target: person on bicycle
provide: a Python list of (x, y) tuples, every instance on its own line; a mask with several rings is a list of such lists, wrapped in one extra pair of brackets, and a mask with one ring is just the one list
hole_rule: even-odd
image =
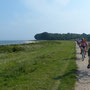
[(82, 40), (80, 38), (78, 43), (80, 48), (81, 48), (81, 44)]
[(88, 43), (89, 48), (88, 51), (88, 56), (89, 60), (88, 58), (88, 64), (87, 68), (90, 68), (90, 43)]
[(83, 38), (82, 37), (81, 46), (81, 55), (82, 53), (83, 48), (85, 50), (85, 54), (86, 54), (86, 50), (87, 44), (85, 39)]
[(85, 56), (86, 54), (86, 53), (88, 49), (88, 43), (85, 38), (86, 47), (85, 48)]
[(77, 43), (79, 46), (79, 40), (78, 38)]
[[(81, 51), (81, 41), (83, 40), (79, 39), (78, 40), (78, 44)], [(81, 55), (81, 52), (80, 53)]]

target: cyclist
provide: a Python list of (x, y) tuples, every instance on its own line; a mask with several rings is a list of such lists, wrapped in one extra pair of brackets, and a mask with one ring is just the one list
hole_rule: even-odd
[(90, 43), (88, 43), (89, 48), (88, 51), (88, 55), (89, 59), (88, 60), (88, 64), (87, 68), (90, 68)]
[[(85, 53), (86, 55), (86, 50), (87, 44), (85, 39), (83, 38), (82, 37), (81, 46), (81, 55), (84, 48)], [(85, 56), (84, 55), (84, 57), (85, 57)]]
[(85, 38), (86, 47), (85, 48), (85, 56), (86, 54), (88, 48), (88, 44)]
[(79, 45), (79, 40), (77, 40), (77, 44)]
[[(81, 41), (83, 40), (79, 39), (78, 44), (81, 51)], [(81, 55), (81, 52), (80, 53)]]
[(80, 48), (81, 48), (81, 44), (82, 40), (80, 39), (78, 43)]

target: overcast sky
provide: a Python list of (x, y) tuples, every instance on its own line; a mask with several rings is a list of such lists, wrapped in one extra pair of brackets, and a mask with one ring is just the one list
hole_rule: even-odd
[(30, 40), (34, 39), (34, 35), (37, 33), (47, 32), (52, 33), (69, 33), (67, 32), (74, 33), (85, 33), (90, 34), (90, 0), (0, 0), (0, 40)]

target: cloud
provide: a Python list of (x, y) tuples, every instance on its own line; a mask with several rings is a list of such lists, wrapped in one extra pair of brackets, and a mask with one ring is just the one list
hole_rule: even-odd
[[(26, 8), (30, 9), (26, 14), (25, 16), (27, 17), (25, 18), (29, 18), (25, 21), (28, 22), (30, 19), (30, 23), (35, 22), (39, 22), (43, 23), (43, 22), (47, 23), (48, 20), (48, 23), (53, 23), (51, 22), (56, 23), (58, 23), (56, 22), (60, 23), (59, 19), (60, 20), (62, 21), (61, 17), (62, 18), (67, 14), (64, 12), (62, 12), (62, 8), (67, 5), (68, 5), (68, 4), (70, 0), (20, 0), (22, 4), (23, 3), (24, 4)], [(30, 13), (32, 16), (36, 15), (37, 17), (36, 19), (34, 16), (34, 18), (30, 18)], [(35, 18), (35, 20), (33, 19)], [(65, 21), (65, 18), (64, 19)]]
[[(63, 12), (62, 9), (64, 6), (68, 5), (68, 4), (70, 0), (20, 0), (25, 6), (26, 7), (31, 10), (27, 12), (29, 13), (27, 13), (25, 14), (26, 18), (26, 22), (30, 23), (31, 25), (34, 21), (35, 24), (36, 22), (40, 24), (40, 25), (43, 24), (44, 25), (48, 23), (49, 24), (54, 24), (52, 25), (59, 23), (60, 26), (60, 23), (65, 21), (69, 19), (67, 18), (71, 16), (69, 15), (66, 16), (67, 12)], [(35, 15), (39, 17), (35, 18), (34, 16), (34, 18), (30, 18), (30, 14), (32, 14), (33, 17), (35, 14), (37, 14)], [(69, 11), (68, 14), (70, 14)]]
[(22, 3), (23, 1), (23, 3), (26, 7), (31, 9), (40, 11), (44, 9), (44, 10), (47, 9), (48, 6), (46, 1), (44, 0), (21, 0)]
[(57, 2), (63, 5), (67, 5), (68, 4), (70, 0), (56, 0)]
[(57, 6), (61, 7), (64, 6), (68, 5), (68, 4), (70, 0), (19, 0), (28, 8), (30, 8), (36, 11), (43, 12), (49, 12), (58, 8)]

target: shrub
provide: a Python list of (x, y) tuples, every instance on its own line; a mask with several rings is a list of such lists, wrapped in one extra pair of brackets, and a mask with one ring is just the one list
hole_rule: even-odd
[(24, 49), (24, 48), (19, 46), (13, 45), (7, 45), (3, 46), (4, 45), (0, 46), (0, 53), (3, 53), (7, 52), (11, 53), (14, 52), (23, 51)]

